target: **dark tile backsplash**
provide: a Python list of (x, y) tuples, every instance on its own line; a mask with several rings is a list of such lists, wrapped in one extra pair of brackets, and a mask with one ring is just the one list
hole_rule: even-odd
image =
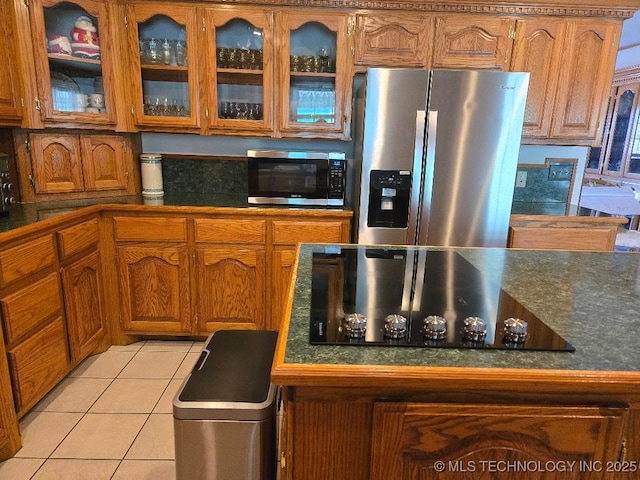
[[(552, 203), (556, 202), (565, 204), (568, 201), (571, 184), (571, 180), (550, 180), (550, 167), (545, 168), (535, 167), (530, 168), (522, 167), (518, 167), (518, 172), (527, 172), (526, 187), (516, 187), (514, 191), (514, 202), (547, 203)], [(573, 163), (562, 163), (573, 170)]]
[(245, 159), (229, 160), (193, 159), (173, 158), (167, 155), (162, 159), (163, 188), (166, 193), (231, 194), (247, 194), (247, 163)]

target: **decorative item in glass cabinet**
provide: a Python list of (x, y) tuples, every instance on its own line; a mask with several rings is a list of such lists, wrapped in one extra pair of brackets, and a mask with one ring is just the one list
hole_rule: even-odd
[(85, 15), (82, 15), (75, 20), (74, 27), (70, 30), (72, 55), (83, 58), (100, 59), (100, 47), (97, 29), (92, 19)]

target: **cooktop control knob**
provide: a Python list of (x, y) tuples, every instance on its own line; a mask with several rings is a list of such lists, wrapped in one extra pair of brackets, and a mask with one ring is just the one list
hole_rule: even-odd
[(342, 327), (347, 337), (352, 338), (361, 338), (365, 336), (367, 323), (367, 319), (364, 315), (357, 313), (351, 313), (346, 315), (342, 323)]
[(441, 340), (445, 338), (447, 331), (447, 323), (445, 318), (441, 316), (437, 315), (429, 315), (423, 320), (424, 330), (424, 338), (427, 340)]
[(514, 318), (509, 318), (504, 321), (504, 341), (511, 343), (524, 343), (528, 336), (528, 326), (527, 322), (520, 319)]
[(397, 314), (391, 314), (386, 317), (384, 323), (385, 337), (393, 339), (397, 339), (404, 338), (407, 332), (407, 320), (404, 316)]
[(467, 317), (464, 321), (464, 340), (472, 342), (484, 342), (486, 335), (486, 325), (483, 319), (479, 317)]

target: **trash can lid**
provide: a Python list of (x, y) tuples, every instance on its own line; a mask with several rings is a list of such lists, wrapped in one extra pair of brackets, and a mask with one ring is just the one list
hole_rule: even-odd
[(200, 357), (174, 399), (174, 414), (177, 418), (226, 419), (242, 419), (253, 420), (262, 418), (272, 406), (275, 395), (275, 388), (271, 385), (270, 374), (278, 332), (270, 331), (240, 330), (227, 330), (216, 332), (210, 336), (203, 349)]

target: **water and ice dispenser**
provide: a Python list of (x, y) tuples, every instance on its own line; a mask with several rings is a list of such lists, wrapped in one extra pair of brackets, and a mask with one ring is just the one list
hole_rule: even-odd
[(396, 170), (371, 170), (370, 175), (368, 216), (367, 227), (406, 228), (408, 224), (411, 180), (411, 172)]

